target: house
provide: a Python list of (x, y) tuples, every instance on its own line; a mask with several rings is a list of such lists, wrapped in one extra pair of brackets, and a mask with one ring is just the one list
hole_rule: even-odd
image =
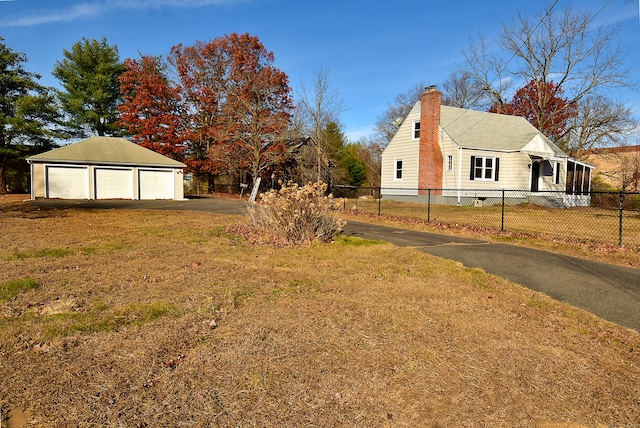
[(183, 171), (186, 165), (124, 139), (111, 137), (94, 137), (27, 158), (31, 171), (31, 198), (90, 199), (183, 199)]
[(305, 183), (318, 181), (322, 181), (331, 186), (332, 182), (332, 171), (336, 166), (329, 157), (328, 157), (314, 138), (309, 136), (292, 139), (288, 144), (290, 162), (283, 168), (286, 178), (299, 183)]
[(527, 202), (532, 194), (538, 196), (537, 200), (555, 206), (588, 205), (592, 166), (569, 157), (523, 117), (496, 114), (440, 105), (442, 93), (429, 86), (401, 124), (397, 132), (382, 154), (381, 193), (383, 198), (407, 201), (429, 201), (436, 203), (467, 205), (487, 199), (501, 198), (501, 190), (509, 190), (509, 203)]
[(624, 191), (636, 192), (640, 191), (640, 145), (629, 146), (611, 147), (587, 150), (579, 154), (596, 167), (598, 172), (596, 176), (600, 178), (603, 182), (617, 189)]

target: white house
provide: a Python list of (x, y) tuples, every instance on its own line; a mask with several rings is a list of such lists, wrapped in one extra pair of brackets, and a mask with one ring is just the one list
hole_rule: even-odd
[(440, 105), (442, 93), (431, 87), (427, 89), (400, 126), (397, 132), (382, 154), (381, 193), (383, 198), (410, 201), (422, 201), (429, 197), (433, 202), (469, 204), (478, 199), (484, 200), (498, 197), (501, 190), (509, 190), (510, 203), (522, 202), (532, 194), (543, 197), (549, 204), (563, 206), (588, 205), (590, 200), (588, 196), (592, 166), (569, 157), (523, 117), (496, 114)]
[(111, 137), (94, 137), (27, 158), (31, 171), (31, 198), (90, 199), (184, 199), (183, 172), (186, 165), (124, 139)]

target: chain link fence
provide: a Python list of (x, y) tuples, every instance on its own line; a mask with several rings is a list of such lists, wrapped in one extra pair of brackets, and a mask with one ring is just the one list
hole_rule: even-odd
[(640, 193), (622, 192), (592, 192), (568, 196), (565, 192), (532, 192), (525, 190), (421, 189), (413, 191), (420, 196), (386, 198), (379, 195), (393, 193), (393, 189), (370, 188), (346, 186), (332, 186), (332, 192), (335, 198), (340, 199), (341, 208), (381, 216), (415, 219), (441, 224), (465, 226), (503, 232), (512, 232), (545, 238), (623, 247), (640, 250)]

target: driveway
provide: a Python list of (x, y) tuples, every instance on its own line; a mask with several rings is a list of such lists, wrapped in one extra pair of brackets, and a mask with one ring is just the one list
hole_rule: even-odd
[(433, 255), (461, 262), (464, 266), (479, 268), (487, 272), (504, 278), (533, 290), (544, 293), (557, 300), (579, 307), (595, 314), (600, 317), (640, 332), (640, 270), (597, 262), (518, 246), (382, 226), (356, 222), (348, 222), (343, 233), (364, 238), (381, 239), (398, 246), (408, 246)]
[[(345, 227), (343, 233), (364, 238), (383, 240), (402, 247), (412, 247), (423, 252), (461, 262), (464, 266), (479, 268), (487, 272), (510, 280), (533, 290), (544, 293), (555, 299), (589, 311), (605, 319), (640, 332), (640, 270), (586, 260), (513, 245), (493, 243), (485, 241), (349, 221)], [(97, 201), (37, 200), (31, 204), (44, 207), (99, 209), (145, 209), (206, 211), (234, 215), (244, 214), (245, 202), (231, 199), (202, 197), (183, 201), (127, 201), (121, 200)]]

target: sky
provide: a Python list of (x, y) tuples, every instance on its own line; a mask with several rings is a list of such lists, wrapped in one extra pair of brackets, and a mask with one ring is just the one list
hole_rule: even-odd
[[(395, 97), (421, 82), (440, 86), (463, 59), (463, 50), (469, 46), (469, 40), (480, 33), (493, 42), (504, 24), (516, 19), (519, 13), (531, 14), (544, 12), (551, 3), (540, 0), (431, 0), (390, 1), (386, 0), (108, 0), (0, 0), (0, 35), (9, 49), (27, 54), (26, 70), (42, 75), (40, 83), (59, 88), (58, 81), (51, 75), (55, 62), (64, 59), (63, 52), (84, 38), (100, 40), (105, 37), (108, 44), (117, 46), (122, 60), (147, 55), (167, 55), (173, 45), (188, 45), (233, 33), (248, 33), (259, 38), (266, 48), (275, 54), (275, 66), (287, 74), (295, 96), (300, 93), (301, 84), (312, 88), (314, 75), (321, 70), (327, 73), (331, 88), (337, 92), (347, 108), (340, 118), (343, 131), (350, 141), (373, 135), (375, 123)], [(640, 85), (640, 0), (558, 0), (555, 8), (576, 7), (585, 8), (597, 16), (593, 23), (621, 26), (619, 42), (627, 55), (625, 64), (631, 71), (631, 79)], [(640, 91), (619, 90), (611, 95), (631, 108), (640, 121)]]

